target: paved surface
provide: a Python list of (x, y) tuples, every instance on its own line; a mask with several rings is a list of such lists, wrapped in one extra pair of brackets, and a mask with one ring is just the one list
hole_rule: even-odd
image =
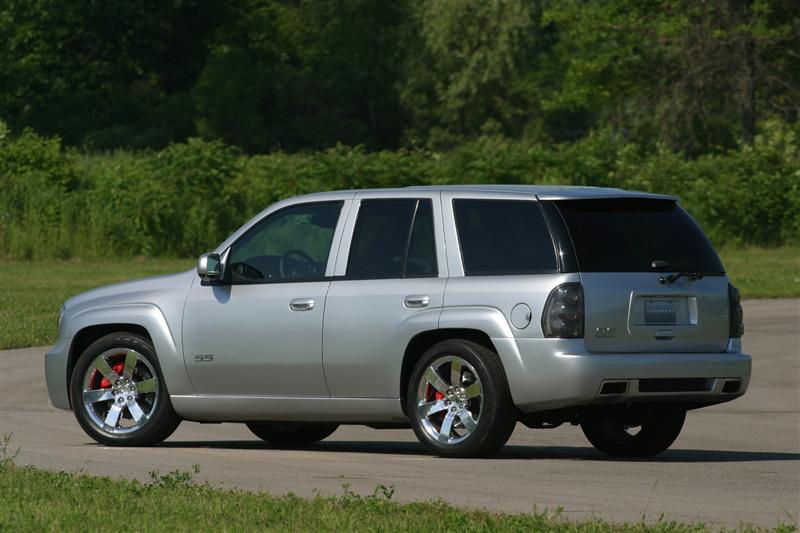
[(441, 498), (455, 504), (515, 512), (562, 506), (567, 517), (595, 516), (616, 521), (658, 520), (662, 512), (666, 518), (728, 526), (747, 523), (774, 527), (779, 522), (797, 523), (800, 513), (800, 300), (747, 301), (745, 305), (746, 333), (743, 344), (754, 360), (751, 390), (740, 400), (689, 413), (684, 430), (672, 449), (657, 458), (633, 461), (611, 460), (592, 450), (578, 428), (566, 427), (550, 430), (531, 430), (519, 425), (508, 446), (495, 458), (480, 460), (455, 460), (432, 457), (417, 443), (411, 430), (374, 430), (362, 427), (343, 427), (321, 444), (305, 450), (287, 451), (269, 449), (238, 424), (204, 425), (185, 423), (163, 446), (147, 449), (114, 449), (96, 445), (84, 435), (70, 413), (49, 407), (43, 380), (43, 348), (5, 351), (0, 354), (0, 434), (13, 433), (13, 444), (22, 448), (17, 464), (33, 464), (44, 468), (147, 479), (149, 470), (169, 471), (201, 465), (199, 478), (218, 485), (311, 495), (316, 489), (325, 494), (341, 494), (343, 483), (360, 493), (371, 493), (377, 485), (395, 486), (398, 501)]

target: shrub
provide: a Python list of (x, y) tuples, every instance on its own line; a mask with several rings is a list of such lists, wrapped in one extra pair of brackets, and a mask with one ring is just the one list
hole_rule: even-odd
[(800, 233), (800, 154), (798, 150), (798, 127), (768, 121), (754, 144), (724, 153), (689, 159), (660, 147), (652, 152), (623, 141), (611, 131), (599, 131), (574, 143), (552, 146), (510, 141), (492, 137), (479, 138), (447, 153), (408, 151), (367, 153), (363, 148), (338, 147), (321, 152), (246, 156), (221, 142), (192, 139), (157, 152), (86, 154), (63, 150), (57, 138), (45, 139), (28, 130), (13, 138), (0, 126), (0, 254), (21, 258), (132, 256), (192, 256), (211, 248), (253, 215), (281, 198), (322, 190), (458, 183), (504, 183), (609, 186), (680, 195), (683, 204), (719, 246), (727, 243), (773, 245), (797, 240)]

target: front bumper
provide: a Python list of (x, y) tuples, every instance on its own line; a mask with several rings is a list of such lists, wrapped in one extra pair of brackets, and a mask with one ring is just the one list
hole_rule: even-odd
[(67, 368), (71, 339), (64, 339), (60, 338), (57, 342), (45, 355), (44, 365), (45, 379), (51, 404), (57, 408), (69, 410), (70, 406), (68, 391), (68, 381)]
[[(651, 353), (617, 354), (589, 353), (582, 349), (582, 343), (571, 341), (558, 341), (554, 344), (548, 339), (516, 339), (518, 369), (507, 373), (513, 399), (520, 411), (529, 412), (576, 406), (607, 403), (675, 401), (708, 405), (728, 401), (744, 394), (748, 386), (751, 373), (751, 356), (735, 351), (728, 351), (720, 353)], [(603, 394), (605, 383), (624, 383), (624, 392), (615, 394)], [(703, 382), (700, 389), (685, 384)], [(735, 382), (736, 390), (730, 393)]]

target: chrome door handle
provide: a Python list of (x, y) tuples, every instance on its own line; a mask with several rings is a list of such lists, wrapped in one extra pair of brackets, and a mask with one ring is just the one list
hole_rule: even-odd
[(294, 311), (309, 311), (313, 309), (315, 304), (314, 300), (310, 298), (299, 298), (291, 301), (289, 305), (290, 309)]
[(430, 304), (430, 300), (429, 296), (423, 295), (412, 295), (406, 297), (404, 301), (405, 306), (409, 308), (421, 308), (426, 307)]

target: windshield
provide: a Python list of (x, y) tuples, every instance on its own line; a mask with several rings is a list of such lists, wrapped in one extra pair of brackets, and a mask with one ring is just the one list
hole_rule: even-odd
[(580, 270), (587, 272), (648, 272), (653, 270), (652, 261), (666, 261), (666, 266), (661, 270), (701, 272), (705, 274), (723, 274), (724, 270), (718, 256), (697, 223), (673, 200), (634, 198), (567, 200), (555, 202), (569, 229), (575, 248)]

